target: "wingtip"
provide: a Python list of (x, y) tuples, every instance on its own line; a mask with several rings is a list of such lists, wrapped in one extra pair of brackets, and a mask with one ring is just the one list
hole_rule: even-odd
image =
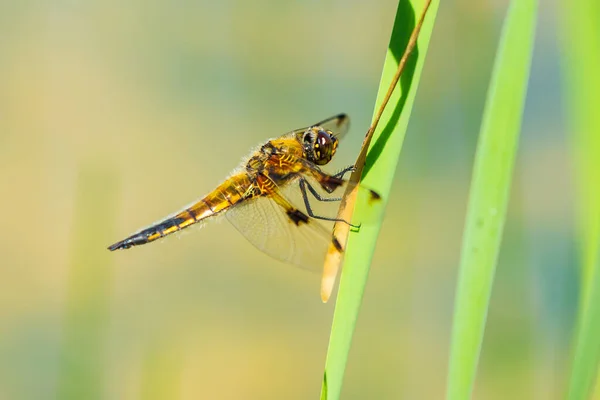
[(336, 116), (336, 117), (339, 121), (339, 125), (345, 124), (349, 125), (350, 121), (349, 115), (346, 113), (341, 113)]
[(324, 304), (327, 303), (331, 295), (335, 283), (336, 275), (324, 275), (322, 279), (321, 288), (321, 299)]

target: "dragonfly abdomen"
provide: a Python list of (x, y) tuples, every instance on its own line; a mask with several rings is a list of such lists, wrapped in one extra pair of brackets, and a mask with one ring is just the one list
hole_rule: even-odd
[(131, 247), (148, 243), (176, 232), (221, 212), (234, 205), (242, 199), (245, 193), (251, 186), (250, 181), (246, 174), (237, 174), (228, 179), (206, 196), (200, 200), (176, 214), (133, 234), (127, 238), (108, 247), (112, 251), (119, 249), (127, 249)]
[(142, 230), (132, 235), (127, 238), (108, 247), (109, 250), (113, 251), (119, 249), (127, 249), (131, 247), (151, 242), (155, 240), (182, 229), (184, 228), (178, 222), (178, 218), (169, 218), (148, 228)]

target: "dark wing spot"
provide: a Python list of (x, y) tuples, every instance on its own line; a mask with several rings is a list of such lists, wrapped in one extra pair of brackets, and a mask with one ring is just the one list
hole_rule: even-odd
[(333, 237), (332, 239), (332, 243), (334, 247), (335, 247), (337, 251), (341, 252), (343, 251), (342, 247), (340, 243), (336, 237)]
[(291, 210), (290, 209), (287, 213), (288, 217), (292, 220), (292, 222), (298, 226), (302, 223), (308, 223), (309, 219), (310, 218), (299, 210), (295, 209)]
[(379, 201), (381, 198), (381, 196), (376, 192), (372, 190), (370, 190), (370, 196), (369, 200), (370, 202)]

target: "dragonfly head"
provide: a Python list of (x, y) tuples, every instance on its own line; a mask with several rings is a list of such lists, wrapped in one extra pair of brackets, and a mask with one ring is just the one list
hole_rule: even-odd
[(318, 165), (324, 165), (330, 162), (336, 152), (338, 144), (338, 140), (331, 131), (326, 130), (319, 126), (313, 126), (306, 130), (302, 138), (303, 146), (306, 158), (310, 161)]

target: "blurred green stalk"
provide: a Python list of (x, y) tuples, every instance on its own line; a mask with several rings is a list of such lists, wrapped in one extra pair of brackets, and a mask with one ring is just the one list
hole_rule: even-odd
[(464, 233), (455, 305), (447, 387), (447, 400), (461, 400), (471, 398), (479, 357), (497, 260), (500, 248), (511, 184), (514, 161), (517, 149), (534, 41), (537, 4), (536, 0), (512, 0), (504, 24), (489, 88), (476, 152)]
[(568, 129), (571, 135), (577, 192), (578, 238), (581, 267), (581, 289), (579, 313), (574, 340), (573, 363), (568, 392), (568, 399), (587, 399), (593, 389), (597, 377), (600, 354), (600, 263), (599, 253), (600, 243), (600, 114), (598, 110), (600, 102), (600, 3), (596, 0), (583, 0), (575, 2), (568, 2), (563, 0), (560, 15), (562, 19), (561, 39), (562, 49), (563, 85)]
[(107, 323), (111, 274), (111, 261), (110, 252), (106, 251), (106, 242), (113, 234), (112, 223), (115, 219), (113, 213), (116, 195), (114, 175), (107, 172), (101, 168), (84, 167), (79, 172), (76, 190), (75, 212), (73, 218), (74, 223), (69, 267), (63, 343), (57, 399), (90, 400), (103, 398), (104, 343)]
[(172, 343), (169, 340), (161, 342), (155, 341), (146, 351), (143, 358), (141, 384), (141, 399), (148, 400), (179, 399), (181, 396), (181, 382), (182, 362), (183, 358), (177, 342)]

